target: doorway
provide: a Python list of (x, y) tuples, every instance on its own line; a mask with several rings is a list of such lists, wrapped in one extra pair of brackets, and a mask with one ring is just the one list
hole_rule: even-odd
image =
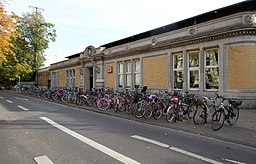
[(92, 91), (93, 87), (93, 78), (94, 80), (93, 75), (93, 68), (89, 68), (89, 72), (90, 86), (90, 91)]

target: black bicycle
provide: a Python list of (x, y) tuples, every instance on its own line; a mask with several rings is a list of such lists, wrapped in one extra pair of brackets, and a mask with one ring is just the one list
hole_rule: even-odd
[(196, 110), (194, 112), (193, 117), (193, 121), (196, 125), (203, 124), (207, 124), (208, 121), (210, 121), (213, 114), (216, 110), (217, 107), (216, 102), (219, 98), (219, 95), (216, 93), (215, 92), (216, 97), (210, 98), (211, 97), (202, 96), (202, 99), (197, 99), (196, 106)]
[[(234, 125), (237, 121), (239, 116), (239, 107), (242, 103), (243, 101), (238, 99), (226, 98), (219, 96), (221, 99), (221, 103), (220, 105), (213, 114), (212, 117), (211, 126), (214, 131), (221, 129), (225, 121), (227, 121), (230, 125)], [(225, 100), (227, 100), (229, 105), (227, 107), (224, 103)]]

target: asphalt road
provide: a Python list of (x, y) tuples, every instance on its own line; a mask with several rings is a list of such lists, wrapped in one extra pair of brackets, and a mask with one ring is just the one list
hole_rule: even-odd
[(42, 164), (50, 163), (59, 164), (71, 164), (104, 163), (108, 164), (121, 163), (141, 163), (146, 164), (177, 163), (249, 163), (254, 164), (256, 160), (256, 149), (254, 148), (193, 134), (182, 132), (168, 128), (141, 123), (134, 121), (77, 108), (54, 103), (8, 92), (0, 91), (0, 164), (21, 164), (19, 163), (33, 164), (37, 163)]

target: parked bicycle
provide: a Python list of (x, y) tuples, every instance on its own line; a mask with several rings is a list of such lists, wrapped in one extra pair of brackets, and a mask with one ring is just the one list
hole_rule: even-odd
[(176, 93), (175, 93), (173, 98), (171, 99), (171, 103), (168, 108), (167, 111), (166, 116), (166, 120), (169, 122), (175, 122), (178, 120), (185, 120), (182, 118), (189, 119), (187, 118), (191, 119), (192, 118), (192, 114), (194, 110), (194, 107), (195, 103), (197, 100), (193, 94), (191, 95), (187, 92), (185, 92), (185, 95), (181, 95), (183, 94), (180, 92)]
[[(114, 96), (108, 89), (107, 91), (103, 90), (100, 94), (101, 96), (102, 97), (98, 99), (97, 103), (98, 109), (102, 110), (106, 110), (114, 106)], [(116, 102), (117, 104), (117, 99)]]
[(153, 113), (153, 112), (155, 109), (157, 104), (158, 98), (159, 97), (155, 94), (148, 94), (147, 97), (145, 107), (145, 112), (143, 116), (144, 118), (148, 119), (152, 117)]
[(134, 103), (133, 106), (134, 110), (133, 108), (133, 115), (138, 118), (142, 118), (146, 111), (145, 109), (147, 102), (147, 98), (146, 94), (147, 86), (144, 86), (142, 90), (141, 89), (141, 93), (138, 92), (138, 89), (136, 92), (134, 96), (135, 96), (133, 102)]
[(194, 111), (193, 118), (193, 122), (197, 125), (204, 123), (202, 124), (207, 124), (207, 120), (208, 122), (211, 118), (213, 114), (216, 110), (217, 106), (216, 105), (219, 98), (217, 94), (215, 93), (216, 96), (212, 98), (204, 96), (202, 96), (202, 99), (198, 99), (196, 103), (196, 110)]
[[(160, 119), (163, 114), (168, 122), (173, 122), (187, 120), (191, 118), (193, 112), (193, 122), (196, 124), (206, 123), (211, 120), (211, 128), (215, 131), (221, 129), (226, 120), (230, 125), (234, 125), (237, 121), (239, 116), (239, 107), (242, 103), (242, 100), (229, 98), (225, 98), (215, 93), (215, 97), (211, 98), (203, 96), (202, 99), (197, 99), (194, 95), (187, 92), (183, 93), (179, 91), (170, 92), (166, 91), (161, 91), (158, 93), (146, 93), (147, 88), (145, 85), (139, 92), (137, 87), (136, 91), (130, 91), (126, 90), (122, 92), (107, 88), (95, 89), (91, 91), (82, 92), (78, 89), (58, 88), (51, 89), (35, 88), (28, 89), (21, 93), (61, 103), (69, 103), (79, 105), (83, 105), (94, 106), (101, 110), (114, 109), (115, 112), (120, 111), (124, 111), (129, 114), (133, 114), (136, 118), (150, 118), (152, 115), (155, 120)], [(227, 101), (229, 105), (225, 105)]]
[(166, 91), (164, 92), (159, 92), (158, 98), (156, 102), (156, 104), (153, 111), (153, 118), (156, 120), (160, 119), (162, 115), (167, 113), (167, 110), (170, 104), (170, 103), (172, 96)]
[[(213, 114), (211, 124), (211, 128), (215, 131), (216, 131), (222, 128), (224, 124), (225, 120), (226, 121), (231, 125), (233, 125), (237, 122), (239, 115), (239, 107), (242, 103), (244, 101), (237, 99), (227, 98), (221, 97), (223, 96), (218, 95), (221, 99), (221, 103), (220, 105)], [(227, 100), (229, 105), (228, 106), (224, 104), (224, 101)]]

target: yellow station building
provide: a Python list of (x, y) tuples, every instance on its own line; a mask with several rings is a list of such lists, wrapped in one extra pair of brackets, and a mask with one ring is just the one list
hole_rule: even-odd
[(224, 96), (241, 98), (244, 100), (243, 107), (256, 108), (256, 18), (256, 5), (255, 1), (245, 1), (240, 3), (218, 9), (145, 32), (96, 47), (90, 45), (86, 47), (84, 51), (68, 56), (66, 60), (51, 64), (49, 67), (38, 70), (37, 79), (39, 86), (52, 88), (57, 87), (80, 88), (84, 90), (90, 90), (94, 88), (110, 87), (116, 90), (123, 89), (134, 89), (136, 85), (141, 86), (148, 86), (149, 91), (166, 90), (171, 91), (175, 90), (188, 91), (197, 95), (214, 96), (214, 92), (217, 92)]

